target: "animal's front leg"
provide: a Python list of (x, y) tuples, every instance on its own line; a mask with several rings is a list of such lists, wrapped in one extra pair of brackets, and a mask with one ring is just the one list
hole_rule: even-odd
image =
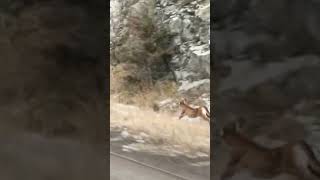
[(300, 167), (299, 171), (298, 169), (297, 172), (298, 175), (301, 179), (306, 180), (319, 180), (319, 176), (316, 175), (318, 174), (313, 174), (308, 167)]
[(221, 180), (227, 180), (231, 178), (235, 174), (239, 171), (240, 171), (242, 167), (238, 164), (233, 164), (235, 165), (228, 166), (227, 168), (221, 176)]
[(185, 111), (182, 111), (179, 117), (179, 121), (185, 114)]
[(221, 180), (226, 180), (231, 178), (235, 173), (236, 172), (235, 167), (228, 167), (221, 176)]

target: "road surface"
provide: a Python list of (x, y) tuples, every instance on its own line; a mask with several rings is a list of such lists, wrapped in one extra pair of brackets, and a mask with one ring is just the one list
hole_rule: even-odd
[(183, 179), (176, 177), (170, 175), (152, 168), (146, 167), (142, 165), (136, 163), (111, 154), (110, 155), (110, 174), (111, 180), (129, 180), (127, 179), (134, 180), (183, 180)]

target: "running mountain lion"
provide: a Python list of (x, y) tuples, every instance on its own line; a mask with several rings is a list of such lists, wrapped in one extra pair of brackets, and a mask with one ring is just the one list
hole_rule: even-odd
[(240, 131), (244, 121), (242, 118), (241, 120), (231, 123), (226, 126), (221, 130), (220, 134), (223, 140), (231, 149), (231, 160), (229, 161), (225, 170), (221, 177), (221, 180), (231, 179), (231, 177), (242, 170), (247, 169), (255, 178), (272, 178), (284, 173), (292, 175), (302, 179), (303, 180), (320, 180), (320, 165), (309, 145), (305, 141), (301, 141), (294, 143), (289, 143), (276, 148), (270, 148), (260, 145), (244, 135)]

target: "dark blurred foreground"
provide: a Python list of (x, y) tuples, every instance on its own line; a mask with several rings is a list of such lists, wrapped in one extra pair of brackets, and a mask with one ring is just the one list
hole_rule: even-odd
[(52, 1), (48, 0), (42, 1), (13, 1), (0, 2), (0, 52), (1, 56), (0, 69), (0, 145), (0, 179), (7, 180), (42, 180), (46, 179), (73, 180), (90, 179), (94, 180), (107, 179), (107, 157), (103, 147), (107, 142), (106, 129), (105, 99), (104, 95), (105, 77), (104, 29), (106, 8), (104, 2), (96, 1), (87, 2), (67, 0)]
[[(214, 0), (211, 38), (214, 43), (214, 70), (216, 74), (214, 81), (214, 100), (215, 106), (214, 113), (216, 120), (215, 132), (229, 122), (242, 118), (246, 119), (244, 134), (267, 147), (271, 147), (275, 144), (294, 143), (302, 139), (312, 145), (314, 152), (320, 152), (320, 113), (319, 109), (320, 85), (320, 5), (319, 1), (313, 0), (302, 1), (296, 0), (289, 1), (285, 0), (264, 0), (260, 1), (254, 0), (232, 1)], [(210, 149), (214, 149), (213, 171), (217, 179), (222, 171), (219, 167), (224, 166), (224, 160), (221, 160), (225, 151), (220, 149), (225, 146), (219, 143), (220, 138), (217, 134), (213, 140), (217, 144)], [(264, 141), (257, 139), (266, 139)], [(227, 153), (226, 157), (231, 155)]]

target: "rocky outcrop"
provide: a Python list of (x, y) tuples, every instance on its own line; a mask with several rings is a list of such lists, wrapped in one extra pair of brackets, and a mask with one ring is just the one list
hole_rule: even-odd
[[(156, 63), (150, 68), (157, 74), (154, 78), (156, 79), (160, 76), (167, 78), (171, 78), (170, 73), (173, 73), (175, 79), (179, 85), (179, 92), (183, 94), (197, 91), (197, 96), (209, 92), (210, 62), (209, 38), (210, 20), (210, 2), (207, 0), (190, 1), (186, 0), (182, 1), (168, 0), (155, 0), (155, 7), (151, 6), (153, 1), (123, 1), (113, 0), (111, 3), (111, 29), (110, 33), (111, 39), (111, 48), (115, 48), (122, 43), (121, 39), (131, 38), (129, 34), (133, 34), (133, 31), (129, 28), (133, 21), (131, 17), (139, 16), (139, 11), (147, 11), (149, 7), (154, 13), (154, 22), (158, 30), (164, 30), (163, 34), (159, 34), (161, 41), (166, 43), (161, 44), (163, 49), (170, 49), (174, 47), (175, 51), (170, 53), (170, 57), (162, 57), (161, 63)], [(127, 60), (129, 58), (121, 58), (121, 52), (115, 50), (110, 52), (115, 52), (111, 62), (117, 64), (116, 59), (123, 59)], [(135, 58), (140, 59), (138, 54)], [(143, 24), (140, 19), (140, 23)]]
[[(126, 79), (137, 79), (131, 82), (140, 82), (150, 75), (153, 81), (174, 80), (178, 83), (177, 91), (179, 96), (190, 97), (190, 102), (204, 94), (209, 94), (210, 88), (210, 51), (209, 47), (210, 43), (210, 4), (209, 0), (201, 0), (193, 1), (185, 0), (181, 1), (169, 0), (162, 0), (148, 1), (142, 0), (134, 1), (128, 0), (124, 1), (116, 0), (111, 0), (111, 17), (110, 21), (111, 29), (110, 33), (111, 41), (111, 64), (118, 67), (122, 63), (133, 63), (138, 66), (135, 70), (130, 69), (131, 72), (135, 72), (135, 77)], [(137, 31), (141, 32), (149, 29), (152, 30), (151, 36), (141, 36)], [(160, 102), (159, 106), (168, 108), (169, 110), (177, 106), (173, 103), (163, 106)], [(152, 20), (153, 26), (145, 26), (145, 24)], [(147, 73), (142, 73), (149, 68), (151, 72)], [(211, 104), (203, 99), (202, 103)], [(146, 18), (149, 15), (151, 19)]]
[(171, 46), (177, 47), (178, 51), (174, 54), (170, 60), (170, 65), (174, 72), (176, 80), (180, 85), (179, 92), (183, 94), (188, 93), (194, 94), (189, 91), (197, 91), (196, 95), (200, 95), (203, 93), (208, 93), (210, 88), (210, 51), (209, 47), (210, 39), (209, 41), (210, 17), (210, 2), (206, 0), (190, 1), (159, 0), (157, 3), (157, 15), (159, 24), (167, 29), (169, 33), (168, 33), (172, 38)]

